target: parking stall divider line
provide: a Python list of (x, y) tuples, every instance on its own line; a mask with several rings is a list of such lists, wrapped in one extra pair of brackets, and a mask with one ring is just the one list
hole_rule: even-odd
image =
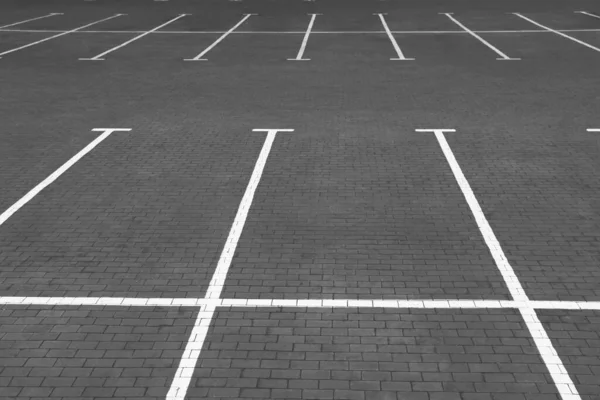
[(184, 17), (191, 14), (180, 14), (176, 17), (148, 31), (146, 31), (139, 35), (123, 43), (95, 56), (91, 58), (79, 58), (79, 60), (96, 61), (100, 61), (104, 60), (104, 56), (119, 49), (124, 47), (129, 44), (142, 38), (143, 37), (148, 35), (170, 24), (175, 21)]
[(586, 130), (588, 131), (586, 132), (600, 132), (600, 128), (590, 128)]
[(563, 400), (582, 400), (576, 388), (552, 344), (546, 331), (539, 319), (513, 268), (510, 264), (485, 215), (471, 187), (455, 157), (445, 137), (444, 132), (457, 132), (453, 129), (417, 129), (416, 132), (425, 132), (434, 134), (460, 188), (475, 219), (476, 223), (513, 299), (522, 304), (518, 309), (547, 368), (562, 399)]
[(583, 14), (597, 19), (600, 19), (600, 16), (595, 14), (584, 11), (575, 11), (575, 13)]
[(385, 13), (377, 13), (373, 15), (379, 16), (380, 20), (389, 39), (397, 54), (397, 58), (390, 58), (390, 60), (401, 60), (399, 61), (416, 60), (413, 58), (406, 58), (394, 37), (384, 17)]
[(222, 35), (214, 42), (198, 55), (196, 57), (189, 59), (184, 59), (184, 61), (203, 61), (207, 60), (203, 57), (211, 50), (222, 41), (230, 34), (234, 31), (253, 15), (258, 15), (250, 13), (251, 14), (244, 14), (244, 17), (235, 25), (227, 31)]
[(57, 179), (83, 157), (92, 150), (114, 132), (127, 132), (132, 130), (128, 128), (96, 128), (91, 131), (104, 132), (91, 142), (41, 182), (37, 185), (0, 215), (0, 226), (9, 218), (32, 199), (44, 189)]
[(28, 44), (0, 53), (0, 58), (5, 55), (11, 53), (33, 46), (65, 35), (76, 32), (80, 30), (99, 23), (121, 16), (126, 15), (127, 14), (115, 14), (115, 15), (87, 24), (71, 30), (66, 31)]
[(51, 13), (46, 15), (29, 19), (17, 22), (2, 26), (0, 26), (0, 29), (11, 27), (29, 22), (46, 18), (53, 16), (61, 15), (65, 15), (62, 13)]
[[(245, 223), (274, 141), (278, 132), (293, 132), (293, 129), (253, 129), (253, 132), (268, 132), (246, 189), (239, 206), (231, 228), (205, 296), (205, 300), (214, 301), (218, 300), (223, 289), (228, 271), (232, 262)], [(198, 359), (216, 307), (212, 304), (202, 306), (187, 344), (167, 396), (167, 400), (184, 400)]]
[(451, 15), (454, 13), (439, 13), (445, 15), (452, 21), (466, 32), (492, 50), (501, 57), (496, 59), (499, 60), (508, 61), (521, 60), (520, 58), (516, 58), (510, 57), (500, 50), (476, 33), (468, 28), (458, 20)]
[(307, 58), (303, 58), (304, 53), (308, 42), (309, 37), (311, 32), (317, 15), (321, 15), (323, 14), (318, 14), (312, 13), (314, 14), (309, 14), (307, 15), (311, 15), (311, 20), (310, 18), (309, 24), (305, 33), (302, 41), (301, 46), (297, 55), (296, 58), (288, 58), (289, 61), (308, 61), (311, 59)]
[(600, 48), (594, 46), (581, 40), (554, 29), (550, 28), (535, 21), (527, 17), (526, 17), (519, 13), (512, 13), (512, 14), (533, 24), (541, 28), (575, 42), (598, 52), (600, 52)]

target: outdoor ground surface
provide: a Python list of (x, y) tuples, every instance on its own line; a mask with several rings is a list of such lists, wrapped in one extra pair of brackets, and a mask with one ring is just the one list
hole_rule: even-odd
[(600, 400), (600, 153), (600, 2), (588, 0), (313, 0), (0, 0), (0, 399), (199, 399)]

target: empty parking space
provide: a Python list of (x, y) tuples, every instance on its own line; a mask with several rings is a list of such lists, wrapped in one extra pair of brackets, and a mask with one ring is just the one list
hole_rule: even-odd
[(164, 398), (171, 382), (191, 330), (196, 312), (192, 309), (182, 308), (163, 309), (157, 308), (39, 306), (19, 307), (4, 306), (0, 313), (0, 379), (3, 389), (3, 397), (14, 399), (32, 399), (37, 398), (58, 399), (109, 398)]
[(379, 309), (363, 310), (358, 309), (232, 308), (218, 311), (207, 337), (186, 399), (211, 397), (258, 398), (341, 398), (356, 399), (375, 398), (450, 399), (473, 398), (499, 398), (560, 399), (519, 315), (512, 310), (482, 311), (395, 310), (391, 312)]
[(600, 391), (599, 379), (600, 375), (600, 311), (580, 311), (548, 310), (540, 312), (540, 318), (547, 330), (551, 339), (567, 370), (571, 375), (578, 390), (583, 400), (594, 400)]

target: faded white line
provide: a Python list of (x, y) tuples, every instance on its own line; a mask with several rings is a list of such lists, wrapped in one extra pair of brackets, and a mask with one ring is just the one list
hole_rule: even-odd
[(219, 43), (223, 40), (232, 32), (245, 22), (251, 16), (257, 14), (245, 14), (245, 16), (235, 25), (221, 36), (213, 43), (202, 52), (194, 58), (188, 59), (183, 59), (186, 61), (196, 61), (207, 60), (201, 57), (205, 55)]
[(403, 61), (408, 60), (414, 60), (414, 58), (406, 58), (403, 53), (396, 41), (393, 35), (388, 26), (383, 13), (378, 13), (380, 14), (375, 14), (373, 15), (378, 15), (386, 33), (394, 48), (397, 54), (397, 58), (390, 58), (390, 60), (399, 60)]
[(53, 16), (59, 15), (63, 15), (63, 13), (51, 13), (46, 15), (21, 21), (17, 22), (7, 25), (1, 26), (0, 29), (2, 29), (18, 25), (33, 21), (42, 19), (47, 18)]
[(0, 215), (0, 225), (1, 225), (34, 197), (58, 178), (84, 156), (92, 150), (112, 133), (114, 132), (127, 131), (131, 131), (131, 129), (116, 128), (96, 128), (91, 131), (103, 132), (103, 133), (81, 150), (45, 179), (37, 185)]
[(314, 23), (316, 16), (321, 14), (308, 14), (312, 16), (311, 17), (300, 48), (296, 58), (289, 59), (287, 60), (296, 61), (307, 61), (311, 59), (305, 58), (307, 59), (303, 58), (304, 53), (306, 48), (310, 33), (311, 33)]
[(585, 11), (577, 11), (574, 13), (578, 13), (582, 14), (595, 18), (600, 19), (600, 16), (595, 14), (590, 13)]
[(501, 57), (496, 59), (500, 60), (520, 60), (520, 58), (511, 58), (487, 41), (473, 31), (468, 28), (463, 24), (456, 19), (457, 18), (452, 17), (452, 13), (441, 13), (446, 16), (465, 31), (485, 45), (496, 53)]
[(530, 301), (517, 277), (480, 206), (449, 145), (446, 140), (443, 132), (455, 132), (455, 129), (417, 129), (417, 132), (433, 132), (435, 136), (476, 221), (477, 225), (514, 300), (523, 304), (519, 309), (530, 332), (554, 382), (557, 389), (563, 400), (581, 400), (576, 388), (552, 345), (544, 328), (538, 318), (535, 309), (530, 305)]
[(93, 25), (121, 16), (126, 14), (117, 14), (110, 17), (79, 27), (72, 30), (66, 31), (56, 35), (25, 45), (0, 53), (0, 57), (4, 55), (18, 51), (56, 38), (72, 33)]
[(123, 43), (95, 56), (91, 58), (79, 58), (79, 60), (83, 60), (98, 61), (104, 60), (104, 56), (119, 49), (124, 47), (129, 44), (140, 39), (145, 36), (162, 28), (189, 14), (181, 14), (178, 16), (170, 20), (165, 23), (158, 26), (135, 37)]
[(518, 13), (512, 13), (515, 15), (535, 25), (548, 31), (556, 34), (570, 40), (580, 44), (593, 50), (600, 52), (600, 48), (594, 46), (590, 44), (578, 39), (561, 32), (548, 27)]
[[(243, 229), (257, 188), (261, 178), (274, 141), (278, 132), (293, 132), (293, 129), (253, 129), (254, 132), (268, 132), (258, 158), (231, 228), (205, 296), (206, 300), (215, 300), (219, 299), (223, 286)], [(196, 320), (192, 334), (188, 342), (182, 359), (167, 395), (167, 400), (184, 400), (196, 364), (210, 324), (210, 320), (214, 312), (214, 306), (205, 306), (204, 312)]]

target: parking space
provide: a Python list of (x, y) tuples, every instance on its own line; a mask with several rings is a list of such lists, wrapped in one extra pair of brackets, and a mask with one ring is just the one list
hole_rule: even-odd
[(301, 398), (338, 399), (396, 398), (427, 399), (499, 398), (559, 399), (543, 364), (539, 357), (519, 315), (512, 310), (488, 311), (465, 311), (405, 310), (315, 309), (282, 308), (276, 309), (255, 309), (233, 308), (218, 310), (207, 338), (186, 398), (231, 397), (240, 399), (261, 398)]
[(4, 398), (25, 399), (152, 398), (164, 398), (192, 328), (196, 311), (188, 308), (162, 309), (158, 307), (150, 308), (41, 306), (5, 307), (0, 312), (0, 378)]

